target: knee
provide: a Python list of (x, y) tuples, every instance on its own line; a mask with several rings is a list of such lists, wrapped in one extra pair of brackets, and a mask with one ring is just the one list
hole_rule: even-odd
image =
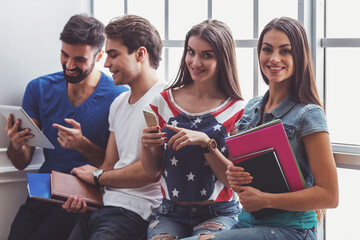
[(214, 234), (203, 234), (205, 235), (200, 235), (199, 240), (206, 240), (215, 239), (215, 238)]
[(177, 240), (178, 238), (179, 237), (175, 237), (168, 234), (158, 234), (160, 235), (156, 235), (151, 238), (151, 240)]
[(209, 230), (209, 232), (218, 231), (225, 229), (225, 228), (224, 224), (219, 223), (215, 222), (207, 222), (200, 224), (195, 227), (194, 230)]
[[(161, 234), (154, 235), (154, 236), (149, 239), (151, 240), (177, 240), (178, 238), (178, 236), (175, 237), (167, 233), (159, 233)], [(154, 221), (149, 225), (149, 229), (155, 229), (156, 227), (159, 223), (159, 222), (160, 221), (156, 220)]]

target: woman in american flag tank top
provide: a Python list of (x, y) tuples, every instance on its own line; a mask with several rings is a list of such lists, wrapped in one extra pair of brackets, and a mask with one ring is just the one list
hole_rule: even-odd
[(206, 233), (210, 233), (230, 229), (237, 221), (237, 217), (240, 211), (237, 194), (232, 191), (225, 174), (227, 167), (231, 162), (227, 159), (228, 151), (224, 139), (229, 135), (235, 124), (241, 117), (243, 112), (243, 103), (237, 75), (235, 48), (234, 41), (230, 30), (226, 24), (216, 20), (207, 20), (192, 27), (186, 36), (184, 50), (179, 70), (174, 82), (150, 103), (146, 110), (154, 112), (158, 120), (158, 126), (148, 127), (143, 130), (141, 161), (146, 171), (153, 177), (161, 176), (161, 189), (163, 196), (163, 201), (148, 228), (148, 239), (176, 239)]

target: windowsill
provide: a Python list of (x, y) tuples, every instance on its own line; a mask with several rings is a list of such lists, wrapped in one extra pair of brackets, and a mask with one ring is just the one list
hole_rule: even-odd
[(333, 152), (337, 167), (352, 169), (359, 169), (360, 171), (360, 146), (356, 145), (350, 145), (333, 143), (332, 146)]

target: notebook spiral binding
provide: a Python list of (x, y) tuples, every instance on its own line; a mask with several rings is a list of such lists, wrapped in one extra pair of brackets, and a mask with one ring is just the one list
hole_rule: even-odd
[(29, 195), (31, 198), (44, 201), (48, 202), (55, 203), (63, 204), (65, 202), (60, 200), (55, 199), (51, 199), (46, 197), (36, 196)]
[(231, 161), (234, 161), (245, 158), (256, 156), (273, 150), (275, 149), (272, 147), (271, 147), (261, 150), (238, 156), (233, 156), (233, 154), (231, 152), (230, 146), (228, 146), (229, 151), (231, 159), (233, 160)]

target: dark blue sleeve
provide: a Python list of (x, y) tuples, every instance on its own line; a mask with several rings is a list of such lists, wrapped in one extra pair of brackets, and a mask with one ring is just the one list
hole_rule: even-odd
[(39, 104), (40, 90), (39, 81), (40, 80), (36, 79), (30, 82), (27, 86), (24, 94), (22, 103), (22, 107), (29, 116), (40, 121), (39, 108)]

